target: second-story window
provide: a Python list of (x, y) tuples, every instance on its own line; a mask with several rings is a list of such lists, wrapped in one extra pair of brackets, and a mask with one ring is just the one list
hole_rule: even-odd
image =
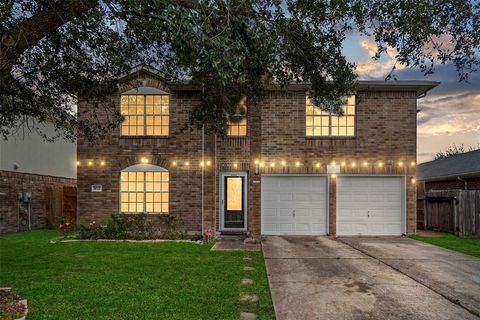
[(355, 100), (355, 96), (351, 96), (346, 99), (345, 103), (342, 107), (343, 112), (343, 116), (338, 116), (334, 113), (321, 110), (320, 108), (313, 105), (308, 96), (306, 100), (306, 137), (350, 137), (355, 136), (355, 115), (356, 111)]
[(247, 134), (247, 112), (246, 99), (242, 99), (240, 102), (241, 110), (238, 111), (238, 114), (234, 115), (234, 117), (239, 118), (239, 121), (229, 121), (229, 126), (227, 130), (227, 136), (231, 137), (235, 137), (246, 136)]
[(121, 95), (121, 113), (125, 120), (121, 126), (121, 136), (169, 136), (169, 95)]

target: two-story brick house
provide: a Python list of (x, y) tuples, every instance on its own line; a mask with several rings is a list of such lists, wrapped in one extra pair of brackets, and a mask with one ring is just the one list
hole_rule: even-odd
[[(415, 179), (417, 99), (439, 84), (431, 81), (360, 81), (356, 95), (346, 99), (343, 116), (339, 117), (311, 106), (308, 97), (308, 84), (296, 84), (282, 90), (274, 86), (270, 87), (265, 98), (257, 105), (248, 107), (245, 119), (230, 126), (226, 139), (186, 128), (189, 110), (197, 103), (198, 89), (187, 84), (166, 83), (156, 70), (142, 67), (132, 70), (129, 79), (111, 99), (125, 117), (125, 122), (105, 139), (92, 145), (82, 138), (78, 139), (78, 217), (81, 222), (101, 221), (114, 212), (149, 215), (169, 214), (181, 217), (189, 231), (196, 232), (210, 228), (219, 232), (249, 232), (255, 236), (280, 234), (297, 235), (397, 235), (414, 232), (416, 228), (416, 194)], [(90, 107), (88, 101), (79, 101), (79, 117), (86, 116)]]

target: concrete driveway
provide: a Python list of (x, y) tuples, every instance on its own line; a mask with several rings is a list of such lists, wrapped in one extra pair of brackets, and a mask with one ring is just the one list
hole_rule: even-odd
[(478, 310), (480, 298), (480, 260), (409, 239), (403, 238), (350, 238), (336, 239), (325, 237), (268, 237), (263, 244), (264, 255), (277, 319), (447, 319), (480, 319)]

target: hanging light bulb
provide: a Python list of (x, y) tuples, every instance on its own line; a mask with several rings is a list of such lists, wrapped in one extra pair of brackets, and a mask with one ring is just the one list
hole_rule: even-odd
[(265, 166), (265, 163), (264, 162), (260, 162), (260, 167), (264, 168), (263, 167)]
[(284, 161), (281, 161), (281, 165), (284, 166), (286, 166), (286, 161), (282, 160)]
[(415, 162), (413, 160), (411, 163), (412, 168), (413, 167), (415, 166)]
[(296, 167), (299, 167), (300, 166), (300, 162), (297, 161), (295, 164)]
[(76, 165), (79, 166), (81, 165), (80, 161), (76, 161)]
[(414, 184), (416, 183), (416, 179), (415, 178), (411, 178), (411, 183)]
[(341, 164), (342, 167), (345, 167), (346, 166), (346, 162), (344, 161), (342, 161)]
[(334, 173), (330, 176), (334, 179), (336, 178), (336, 174)]
[(368, 166), (368, 162), (366, 161), (364, 161), (363, 164), (364, 167)]
[(356, 165), (356, 162), (352, 162), (351, 166), (354, 167), (356, 167), (357, 163)]
[(404, 166), (404, 163), (401, 161), (399, 161), (398, 164), (401, 168), (402, 167)]
[(202, 160), (200, 163), (201, 168), (202, 167), (204, 167), (204, 162)]
[(275, 167), (275, 162), (271, 162), (270, 165), (270, 167), (273, 167), (271, 168)]
[(105, 161), (101, 161), (100, 164), (101, 166), (105, 166)]
[(211, 161), (207, 161), (206, 163), (208, 167), (209, 166), (211, 165)]
[(255, 160), (254, 162), (256, 166), (257, 165), (259, 164), (259, 160)]
[(336, 166), (336, 162), (334, 161), (332, 161), (331, 164), (332, 166)]
[(378, 167), (381, 167), (379, 168), (383, 167), (383, 162), (379, 161), (381, 162), (378, 162)]
[(188, 166), (186, 167), (190, 166), (190, 162), (188, 161), (186, 161), (185, 164), (185, 166)]
[(93, 162), (92, 161), (88, 161), (88, 165), (91, 166), (93, 165)]
[(236, 168), (238, 167), (238, 164), (237, 163), (233, 163), (233, 167)]
[(172, 161), (172, 166), (176, 166), (177, 165), (177, 161)]
[(316, 165), (317, 168), (320, 168), (321, 164), (317, 162)]

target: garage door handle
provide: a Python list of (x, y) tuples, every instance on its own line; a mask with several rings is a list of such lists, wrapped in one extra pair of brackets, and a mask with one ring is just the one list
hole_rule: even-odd
[(370, 211), (367, 211), (367, 216), (370, 217)]
[(295, 217), (295, 210), (292, 211), (293, 217)]

